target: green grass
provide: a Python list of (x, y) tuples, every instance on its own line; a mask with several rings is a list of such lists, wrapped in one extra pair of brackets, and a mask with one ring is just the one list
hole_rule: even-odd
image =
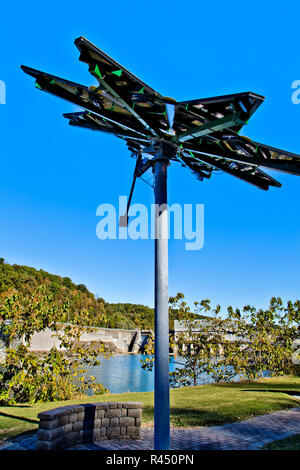
[[(285, 376), (268, 379), (264, 379), (254, 382), (212, 384), (171, 390), (170, 397), (171, 403), (171, 426), (182, 426), (186, 427), (219, 425), (243, 420), (255, 416), (300, 405), (300, 401), (291, 395), (295, 392), (300, 392), (300, 377)], [(154, 396), (153, 392), (141, 393), (107, 394), (61, 402), (16, 405), (0, 407), (0, 439), (15, 436), (25, 432), (37, 429), (38, 425), (38, 413), (45, 410), (75, 403), (88, 403), (110, 401), (140, 401), (144, 403), (143, 416), (143, 426), (153, 426), (153, 404)]]
[(300, 434), (296, 434), (296, 435), (288, 437), (284, 439), (278, 440), (265, 445), (262, 449), (263, 450), (300, 450)]

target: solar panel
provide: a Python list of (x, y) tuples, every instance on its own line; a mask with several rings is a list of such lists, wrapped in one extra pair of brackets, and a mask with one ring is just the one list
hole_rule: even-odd
[(256, 142), (238, 134), (264, 100), (263, 96), (250, 92), (240, 93), (180, 102), (168, 97), (164, 97), (134, 75), (82, 36), (74, 41), (80, 52), (80, 60), (87, 64), (90, 72), (98, 81), (98, 86), (86, 86), (24, 66), (23, 70), (36, 79), (36, 87), (78, 105), (87, 111), (63, 114), (69, 121), (70, 125), (113, 134), (124, 140), (135, 158), (140, 154), (154, 155), (157, 151), (158, 146), (162, 147), (166, 156), (171, 160), (177, 161), (191, 170), (199, 180), (210, 178), (214, 170), (222, 171), (265, 190), (271, 186), (280, 187), (280, 183), (259, 168), (259, 167), (300, 175), (300, 156)]

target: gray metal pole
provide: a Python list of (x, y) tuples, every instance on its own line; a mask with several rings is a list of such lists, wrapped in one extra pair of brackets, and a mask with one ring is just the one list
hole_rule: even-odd
[(170, 450), (170, 416), (169, 393), (169, 323), (168, 300), (168, 222), (167, 199), (167, 171), (168, 161), (161, 158), (157, 158), (154, 163), (154, 188), (156, 209), (155, 214), (155, 369), (154, 418), (154, 450)]

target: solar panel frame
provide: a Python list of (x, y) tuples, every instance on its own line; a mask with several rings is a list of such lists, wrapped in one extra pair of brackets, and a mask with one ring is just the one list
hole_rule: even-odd
[[(142, 153), (154, 156), (160, 147), (164, 151), (166, 158), (177, 161), (186, 166), (201, 180), (208, 178), (217, 169), (238, 177), (262, 189), (267, 189), (271, 186), (280, 188), (280, 183), (258, 167), (284, 172), (295, 175), (300, 175), (300, 155), (285, 151), (253, 141), (247, 137), (240, 135), (240, 131), (264, 100), (264, 96), (251, 92), (237, 93), (193, 100), (177, 101), (169, 97), (164, 97), (81, 35), (74, 42), (80, 53), (80, 60), (88, 65), (90, 73), (97, 79), (98, 85), (86, 86), (22, 65), (23, 71), (35, 78), (37, 87), (77, 105), (86, 110), (81, 112), (64, 114), (70, 125), (113, 134), (125, 141), (129, 149), (136, 158)], [(197, 154), (196, 160), (190, 153)]]

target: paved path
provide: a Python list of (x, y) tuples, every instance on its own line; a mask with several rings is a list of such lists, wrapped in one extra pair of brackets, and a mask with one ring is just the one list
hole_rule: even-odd
[[(265, 444), (277, 439), (281, 439), (300, 432), (300, 407), (290, 409), (276, 412), (267, 415), (263, 415), (240, 422), (221, 426), (184, 428), (173, 428), (171, 431), (171, 450), (256, 450), (261, 448)], [(147, 428), (141, 428), (142, 439), (137, 441), (131, 440), (117, 440), (103, 441), (97, 444), (88, 444), (76, 446), (71, 450), (153, 450), (153, 429)], [(26, 450), (35, 449), (36, 441), (36, 433), (24, 437), (20, 436), (6, 441), (0, 446), (0, 450)]]

